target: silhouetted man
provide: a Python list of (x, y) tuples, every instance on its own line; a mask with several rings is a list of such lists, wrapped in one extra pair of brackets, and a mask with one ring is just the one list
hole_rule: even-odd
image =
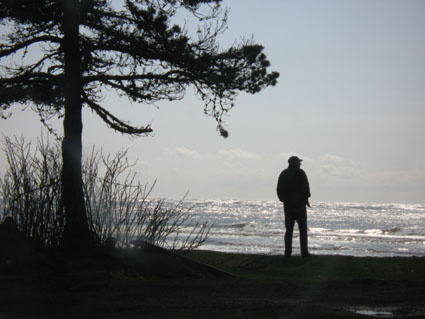
[(279, 177), (277, 187), (277, 194), (281, 202), (283, 202), (284, 208), (286, 233), (285, 234), (285, 256), (290, 257), (292, 253), (292, 240), (295, 221), (297, 222), (299, 230), (301, 253), (304, 257), (310, 256), (308, 251), (307, 228), (307, 210), (306, 206), (310, 206), (308, 200), (311, 195), (308, 179), (306, 173), (300, 168), (302, 160), (296, 156), (293, 156), (288, 159), (289, 167), (282, 171)]

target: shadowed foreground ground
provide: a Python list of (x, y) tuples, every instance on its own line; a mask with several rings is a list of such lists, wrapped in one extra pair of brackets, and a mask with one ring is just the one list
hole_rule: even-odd
[(227, 272), (230, 276), (175, 256), (145, 250), (142, 257), (138, 250), (125, 253), (125, 258), (91, 256), (77, 257), (57, 255), (38, 257), (36, 262), (22, 261), (17, 265), (3, 264), (0, 268), (0, 318), (212, 318), (216, 319), (237, 318), (425, 318), (425, 258), (360, 258), (337, 256), (317, 256), (305, 259), (296, 256), (289, 259), (279, 256), (243, 255), (198, 251), (190, 252), (186, 256)]

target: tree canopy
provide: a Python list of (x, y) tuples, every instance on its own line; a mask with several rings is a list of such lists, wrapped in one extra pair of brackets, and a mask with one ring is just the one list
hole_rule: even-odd
[[(79, 32), (78, 36), (81, 84), (81, 97), (83, 104), (91, 109), (111, 127), (120, 132), (136, 135), (152, 132), (150, 126), (134, 126), (108, 111), (101, 103), (106, 91), (112, 90), (136, 103), (153, 103), (160, 100), (174, 100), (183, 98), (187, 88), (192, 87), (203, 100), (205, 113), (214, 117), (218, 123), (218, 128), (222, 129), (221, 116), (232, 107), (237, 91), (256, 93), (268, 85), (274, 85), (278, 76), (276, 72), (268, 73), (269, 62), (263, 52), (263, 46), (247, 41), (221, 51), (216, 37), (226, 29), (227, 11), (220, 8), (220, 1), (178, 0), (132, 1), (126, 0), (121, 8), (114, 8), (112, 1), (98, 0), (34, 0), (30, 1), (18, 0), (2, 1), (1, 22), (6, 25), (0, 48), (0, 58), (12, 57), (14, 64), (2, 64), (0, 105), (3, 117), (10, 106), (17, 103), (33, 105), (44, 120), (53, 115), (63, 115), (64, 110), (65, 66), (64, 49), (67, 40), (64, 36), (64, 29), (67, 17), (66, 6), (77, 12), (74, 18), (78, 19)], [(194, 38), (190, 38), (188, 30), (176, 24), (174, 18), (180, 9), (187, 9), (201, 22)], [(203, 3), (209, 8), (202, 14), (199, 9)], [(36, 52), (29, 57), (31, 51)]]

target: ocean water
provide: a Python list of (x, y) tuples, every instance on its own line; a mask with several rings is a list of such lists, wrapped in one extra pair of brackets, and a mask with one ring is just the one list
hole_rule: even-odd
[[(341, 255), (382, 257), (387, 256), (425, 256), (425, 205), (419, 204), (375, 204), (353, 203), (336, 203), (312, 202), (312, 208), (308, 209), (308, 226), (309, 248), (311, 253), (321, 255)], [(203, 200), (185, 200), (184, 205), (193, 207), (191, 211), (196, 222), (208, 221), (212, 226), (208, 240), (199, 249), (228, 252), (270, 254), (275, 255), (284, 254), (284, 218), (282, 204), (276, 201)], [(299, 242), (297, 225), (293, 241), (293, 255), (299, 254)]]

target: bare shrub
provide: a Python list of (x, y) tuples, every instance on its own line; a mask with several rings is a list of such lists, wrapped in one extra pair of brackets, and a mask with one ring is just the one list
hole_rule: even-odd
[[(211, 227), (206, 223), (199, 224), (192, 221), (191, 208), (185, 208), (183, 204), (184, 198), (174, 205), (168, 205), (164, 199), (150, 200), (149, 197), (155, 185), (149, 186), (136, 181), (136, 173), (131, 171), (132, 164), (128, 162), (126, 150), (113, 155), (104, 156), (102, 152), (93, 150), (90, 157), (85, 162), (83, 169), (87, 208), (91, 224), (100, 241), (105, 244), (112, 239), (121, 247), (137, 246), (139, 240), (144, 240), (160, 246), (175, 250), (189, 250), (199, 247), (207, 238)], [(180, 233), (182, 228), (190, 229), (189, 235), (183, 237)], [(103, 177), (99, 178), (99, 169), (104, 170)]]
[(60, 180), (61, 172), (59, 145), (50, 145), (39, 138), (35, 149), (21, 137), (13, 140), (5, 136), (3, 144), (3, 150), (6, 156), (8, 167), (1, 181), (2, 214), (0, 213), (1, 220), (10, 215), (25, 235), (38, 240), (45, 246), (57, 246), (62, 236), (64, 224), (64, 217), (63, 210), (60, 204), (61, 186)]
[[(136, 180), (136, 173), (131, 171), (132, 164), (128, 162), (126, 150), (113, 155), (105, 156), (102, 151), (97, 151), (93, 148), (91, 155), (83, 162), (83, 178), (89, 224), (100, 245), (126, 247), (139, 245), (141, 239), (172, 250), (189, 250), (199, 247), (207, 238), (211, 227), (206, 223), (194, 223), (190, 208), (186, 208), (183, 202), (185, 197), (176, 204), (171, 205), (164, 199), (154, 200), (148, 199), (154, 186), (143, 185)], [(31, 143), (26, 143), (23, 138), (12, 140), (6, 137), (3, 143), (8, 164), (8, 168), (0, 182), (1, 186), (2, 210), (0, 220), (8, 216), (12, 217), (26, 236), (39, 239), (47, 247), (58, 247), (62, 237), (65, 220), (60, 200), (61, 192), (61, 154), (59, 142), (52, 145), (39, 139), (36, 149), (32, 150)], [(186, 234), (181, 234), (184, 228)]]

